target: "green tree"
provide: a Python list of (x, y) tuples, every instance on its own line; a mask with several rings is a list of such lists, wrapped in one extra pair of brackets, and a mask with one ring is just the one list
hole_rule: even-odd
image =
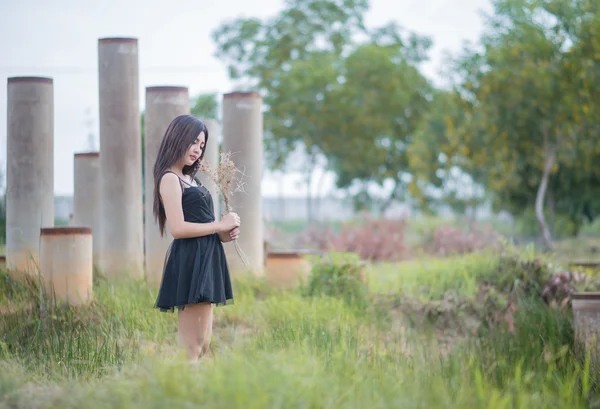
[[(309, 186), (317, 160), (325, 158), (322, 146), (326, 137), (321, 128), (325, 95), (335, 83), (335, 62), (352, 43), (352, 37), (364, 31), (363, 16), (368, 7), (368, 0), (286, 0), (282, 11), (271, 19), (240, 18), (224, 23), (213, 32), (213, 38), (217, 45), (217, 56), (227, 64), (230, 77), (238, 82), (238, 89), (257, 91), (262, 95), (265, 107), (264, 128), (265, 160), (269, 168), (280, 170), (296, 165), (288, 160), (293, 152), (304, 152), (308, 157), (296, 170), (302, 171)], [(312, 209), (310, 194), (307, 208)]]
[[(326, 159), (325, 166), (335, 171), (339, 188), (391, 181), (393, 185), (392, 194), (381, 206), (386, 206), (402, 192), (401, 182), (406, 165), (405, 148), (426, 103), (429, 85), (414, 66), (423, 60), (431, 43), (427, 38), (404, 33), (393, 24), (370, 30), (363, 26), (363, 16), (368, 7), (368, 1), (337, 0), (333, 1), (312, 0), (302, 1), (286, 1), (284, 10), (274, 18), (263, 21), (256, 19), (238, 19), (224, 24), (213, 33), (218, 49), (217, 56), (227, 62), (232, 79), (245, 79), (247, 89), (258, 90), (263, 96), (265, 104), (265, 147), (268, 166), (279, 170), (290, 165), (288, 158), (293, 151), (302, 150), (308, 159), (300, 164), (300, 170), (305, 172), (307, 184), (311, 182), (315, 165), (320, 160)], [(358, 195), (357, 205), (368, 201), (368, 195)]]
[[(397, 27), (391, 25), (373, 33), (371, 41), (357, 45), (344, 61), (342, 75), (343, 85), (335, 90), (335, 109), (329, 110), (336, 126), (331, 145), (327, 149), (328, 156), (337, 175), (337, 186), (344, 189), (357, 188), (359, 193), (355, 196), (355, 205), (360, 208), (367, 208), (376, 204), (379, 211), (384, 212), (395, 199), (406, 198), (407, 186), (410, 181), (408, 150), (424, 114), (429, 110), (432, 87), (415, 66), (423, 57), (430, 44), (429, 40), (412, 36), (403, 39)], [(368, 191), (370, 185), (387, 186), (389, 195), (382, 197), (375, 203)]]
[(427, 213), (434, 213), (442, 205), (449, 205), (457, 214), (463, 214), (483, 203), (487, 199), (485, 188), (474, 181), (479, 178), (478, 169), (471, 167), (468, 160), (469, 152), (472, 142), (454, 137), (458, 134), (462, 134), (460, 128), (465, 122), (465, 112), (462, 106), (463, 102), (458, 94), (447, 90), (436, 90), (430, 109), (426, 114), (415, 132), (413, 140), (407, 149), (411, 178), (408, 187), (409, 194), (416, 199), (421, 209)]
[[(586, 67), (597, 66), (598, 55), (590, 50), (598, 50), (597, 40), (590, 36), (581, 35), (597, 27), (597, 3), (590, 1), (561, 0), (547, 1), (525, 0), (498, 0), (494, 2), (495, 14), (489, 19), (487, 31), (481, 40), (483, 52), (470, 52), (460, 60), (459, 71), (463, 79), (459, 87), (466, 114), (464, 123), (449, 137), (464, 144), (464, 156), (470, 163), (466, 166), (476, 174), (476, 180), (492, 192), (497, 206), (524, 205), (533, 203), (543, 239), (547, 248), (551, 248), (552, 240), (544, 209), (549, 188), (554, 188), (552, 196), (555, 204), (564, 203), (563, 198), (578, 194), (572, 189), (594, 181), (597, 177), (587, 179), (575, 176), (592, 170), (585, 166), (594, 151), (589, 149), (588, 144), (597, 144), (598, 136), (597, 122), (588, 116), (595, 88), (590, 78), (598, 77)], [(556, 176), (562, 171), (562, 179)]]
[(218, 107), (219, 107), (216, 93), (208, 93), (206, 94), (201, 94), (197, 96), (191, 100), (191, 114), (203, 120), (208, 119), (218, 119)]
[[(300, 145), (308, 152), (313, 151), (312, 144), (305, 144), (308, 137), (319, 139), (320, 135), (302, 135), (296, 131), (293, 135), (281, 132), (283, 119), (275, 109), (281, 104), (299, 106), (307, 103), (309, 109), (316, 99), (308, 100), (309, 91), (304, 92), (299, 97), (287, 91), (282, 83), (297, 89), (293, 76), (288, 74), (292, 69), (295, 74), (308, 67), (312, 69), (317, 58), (324, 57), (323, 64), (331, 63), (331, 58), (340, 57), (344, 50), (352, 44), (352, 36), (364, 31), (363, 16), (368, 7), (368, 0), (286, 0), (282, 11), (273, 18), (262, 20), (255, 18), (240, 18), (224, 23), (213, 32), (213, 38), (217, 45), (216, 56), (226, 62), (231, 79), (238, 80), (239, 89), (257, 91), (263, 96), (265, 107), (265, 133), (266, 159), (270, 167), (280, 170), (284, 167), (290, 154)], [(318, 117), (319, 111), (315, 108), (305, 114), (304, 118), (294, 118), (295, 124), (287, 124), (286, 129), (297, 129), (297, 124)], [(308, 88), (314, 87), (312, 83), (306, 83), (307, 77), (302, 78)]]
[[(333, 143), (335, 125), (332, 113), (339, 105), (335, 99), (335, 91), (340, 85), (338, 81), (340, 60), (334, 53), (324, 51), (320, 52), (316, 51), (308, 55), (304, 59), (291, 62), (288, 69), (276, 72), (277, 80), (269, 90), (270, 100), (273, 101), (265, 118), (266, 138), (265, 148), (271, 157), (271, 165), (278, 169), (288, 162), (286, 167), (304, 173), (306, 186), (312, 186), (314, 171), (317, 165), (327, 166), (328, 147)], [(290, 163), (287, 159), (289, 152), (300, 151), (306, 156), (307, 160)], [(312, 196), (309, 191), (307, 197), (308, 219), (313, 220), (313, 210)]]

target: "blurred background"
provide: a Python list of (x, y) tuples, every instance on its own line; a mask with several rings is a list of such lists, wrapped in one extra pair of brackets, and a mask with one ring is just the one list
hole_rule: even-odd
[[(0, 195), (6, 185), (7, 77), (41, 75), (54, 78), (54, 159), (55, 225), (66, 225), (73, 210), (73, 153), (98, 149), (98, 38), (121, 36), (138, 38), (140, 119), (143, 123), (146, 86), (175, 85), (188, 87), (194, 115), (221, 120), (223, 94), (235, 91), (256, 91), (262, 96), (264, 121), (264, 167), (262, 193), (267, 254), (264, 277), (234, 274), (235, 305), (216, 309), (211, 350), (196, 369), (177, 359), (177, 316), (153, 311), (157, 289), (133, 279), (87, 269), (94, 295), (87, 306), (58, 308), (34, 281), (23, 283), (10, 277), (0, 263), (0, 408), (164, 407), (247, 408), (311, 407), (576, 408), (598, 407), (600, 386), (597, 337), (600, 312), (600, 166), (600, 0), (237, 0), (219, 1), (95, 0), (0, 0)], [(45, 264), (53, 274), (74, 254), (46, 251)], [(326, 257), (305, 257), (295, 249), (323, 249)], [(75, 266), (69, 275), (61, 271), (56, 280), (82, 281)], [(0, 208), (0, 239), (4, 239), (5, 211)]]
[(0, 158), (4, 193), (6, 160), (6, 77), (34, 74), (53, 77), (55, 97), (55, 156), (54, 179), (56, 225), (67, 224), (72, 211), (73, 153), (98, 149), (98, 101), (97, 38), (132, 35), (140, 40), (140, 101), (143, 105), (146, 85), (181, 85), (189, 87), (194, 115), (220, 118), (223, 93), (240, 90), (257, 90), (264, 98), (264, 173), (262, 185), (268, 245), (278, 248), (334, 247), (357, 252), (366, 259), (407, 259), (426, 253), (443, 256), (494, 246), (500, 236), (564, 253), (569, 260), (595, 258), (600, 241), (597, 159), (600, 155), (599, 134), (600, 75), (599, 2), (592, 0), (405, 0), (394, 3), (382, 0), (273, 0), (210, 2), (183, 0), (171, 3), (155, 1), (6, 1), (0, 1), (0, 77)]

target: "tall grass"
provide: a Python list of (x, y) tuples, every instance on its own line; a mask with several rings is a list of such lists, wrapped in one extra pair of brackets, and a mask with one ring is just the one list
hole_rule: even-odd
[[(499, 259), (488, 255), (473, 255), (444, 261), (434, 260), (376, 267), (370, 270), (368, 304), (331, 292), (284, 291), (271, 288), (261, 280), (246, 278), (235, 279), (236, 304), (215, 310), (214, 358), (203, 361), (199, 367), (190, 367), (176, 350), (176, 316), (152, 310), (155, 292), (142, 283), (97, 281), (94, 303), (82, 309), (56, 308), (54, 318), (45, 318), (34, 309), (0, 315), (2, 349), (0, 359), (0, 405), (16, 408), (162, 408), (166, 406), (220, 408), (434, 408), (584, 408), (597, 406), (596, 375), (573, 352), (573, 331), (570, 312), (551, 309), (532, 296), (519, 297), (513, 333), (504, 326), (483, 326), (469, 339), (444, 344), (440, 333), (430, 333), (406, 319), (402, 303), (384, 304), (379, 295), (392, 292), (417, 294), (425, 300), (440, 299), (449, 291), (473, 297), (478, 283), (497, 274)], [(21, 306), (35, 304), (35, 291), (15, 284), (2, 275), (0, 293), (6, 293)]]
[(405, 293), (424, 300), (433, 300), (442, 299), (445, 294), (450, 291), (460, 296), (473, 296), (478, 291), (478, 284), (482, 278), (490, 275), (498, 266), (498, 258), (480, 253), (473, 253), (462, 256), (457, 256), (444, 259), (424, 259), (412, 260), (398, 264), (383, 264), (378, 268), (373, 270), (369, 282), (370, 290), (376, 293)]

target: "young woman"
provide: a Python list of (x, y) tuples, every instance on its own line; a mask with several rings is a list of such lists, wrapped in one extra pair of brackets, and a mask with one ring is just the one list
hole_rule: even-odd
[(208, 131), (204, 123), (191, 115), (182, 115), (174, 119), (167, 129), (160, 146), (153, 172), (155, 182), (153, 212), (163, 236), (166, 224), (174, 240), (167, 251), (162, 280), (155, 306), (162, 311), (173, 311), (178, 307), (178, 335), (180, 344), (185, 348), (190, 361), (195, 362), (208, 351), (212, 333), (213, 304), (224, 305), (233, 300), (231, 281), (222, 243), (237, 239), (239, 233), (240, 219), (236, 213), (226, 214), (220, 221), (216, 221), (211, 194), (195, 177), (209, 139)]

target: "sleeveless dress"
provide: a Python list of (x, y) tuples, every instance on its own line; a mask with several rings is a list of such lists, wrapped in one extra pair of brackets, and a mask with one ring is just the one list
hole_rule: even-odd
[[(217, 233), (204, 236), (191, 238), (178, 238), (173, 240), (166, 252), (163, 275), (156, 302), (155, 307), (164, 312), (173, 312), (176, 307), (182, 311), (187, 304), (202, 303), (211, 303), (219, 306), (233, 303), (233, 296), (231, 280), (223, 245)], [(179, 178), (183, 192), (182, 197), (182, 205), (185, 221), (193, 223), (209, 223), (215, 221), (213, 200), (209, 190), (196, 180), (197, 187), (188, 183)]]

